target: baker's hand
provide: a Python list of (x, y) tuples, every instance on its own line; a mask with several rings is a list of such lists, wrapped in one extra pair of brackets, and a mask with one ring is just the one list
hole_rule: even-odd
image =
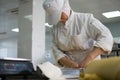
[(64, 57), (60, 59), (59, 62), (61, 64), (66, 67), (73, 68), (78, 68), (79, 65), (78, 64), (67, 57)]
[(89, 56), (87, 57), (79, 64), (79, 68), (84, 68), (88, 65), (87, 64), (92, 60)]
[(100, 48), (96, 47), (94, 47), (94, 48), (84, 60), (79, 64), (79, 68), (85, 68), (87, 65), (88, 64), (98, 56), (103, 53), (105, 52)]
[(88, 63), (86, 60), (84, 60), (79, 64), (79, 68), (85, 68)]

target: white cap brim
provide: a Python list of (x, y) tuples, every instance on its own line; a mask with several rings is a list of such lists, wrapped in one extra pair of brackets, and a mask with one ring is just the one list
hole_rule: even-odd
[(62, 10), (58, 11), (54, 11), (52, 14), (48, 14), (48, 24), (51, 25), (55, 25), (60, 21)]

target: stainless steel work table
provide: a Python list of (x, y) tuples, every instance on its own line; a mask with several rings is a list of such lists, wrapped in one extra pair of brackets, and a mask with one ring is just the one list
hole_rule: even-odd
[(68, 80), (78, 80), (80, 72), (84, 70), (82, 69), (72, 69), (68, 68), (64, 68), (62, 69), (61, 69), (63, 73), (63, 76)]

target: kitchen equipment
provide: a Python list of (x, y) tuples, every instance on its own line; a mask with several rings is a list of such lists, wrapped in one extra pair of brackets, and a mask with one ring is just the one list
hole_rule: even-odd
[(32, 64), (30, 60), (26, 59), (22, 59), (18, 58), (20, 59), (14, 58), (3, 58), (5, 59), (0, 59), (0, 76), (5, 75), (14, 75), (12, 74), (16, 75), (20, 74), (18, 75), (22, 74), (20, 75), (25, 74), (30, 74), (35, 71), (34, 70), (34, 69)]
[[(10, 80), (8, 79), (13, 80), (18, 80), (16, 79), (23, 80), (27, 80), (25, 79), (29, 80), (27, 79), (32, 80), (37, 80), (35, 79), (40, 80), (48, 80), (48, 78), (42, 74), (41, 70), (38, 70), (38, 67), (36, 71), (34, 70), (33, 65), (31, 61), (32, 60), (27, 59), (17, 58), (3, 58), (1, 59), (0, 60), (0, 75), (1, 79), (0, 80)], [(12, 77), (12, 79), (10, 78), (8, 77)]]

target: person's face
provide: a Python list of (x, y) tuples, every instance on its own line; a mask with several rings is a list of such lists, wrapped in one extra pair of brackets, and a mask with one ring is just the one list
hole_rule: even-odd
[(67, 17), (66, 13), (62, 12), (60, 22), (61, 22), (65, 23), (68, 19), (68, 15)]

